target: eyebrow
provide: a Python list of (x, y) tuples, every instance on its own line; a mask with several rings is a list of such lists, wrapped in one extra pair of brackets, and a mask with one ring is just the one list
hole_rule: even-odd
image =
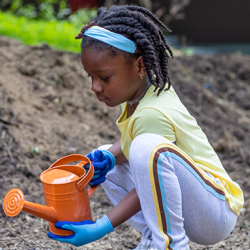
[[(96, 73), (98, 73), (110, 70), (111, 69), (99, 69), (95, 70)], [(84, 69), (86, 72), (88, 71), (84, 68)]]
[(101, 72), (109, 70), (110, 69), (98, 69), (94, 71), (98, 72)]

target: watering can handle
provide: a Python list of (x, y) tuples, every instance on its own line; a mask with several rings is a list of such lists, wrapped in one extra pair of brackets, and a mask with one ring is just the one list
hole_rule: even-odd
[(98, 186), (94, 186), (94, 187), (91, 186), (88, 191), (88, 193), (89, 199), (91, 197), (96, 190)]
[[(94, 168), (93, 164), (89, 161), (89, 164), (90, 166), (88, 171), (87, 174), (80, 178), (80, 179), (77, 183), (77, 188), (80, 190), (89, 183), (89, 182), (92, 178), (94, 174)], [(86, 165), (86, 162), (79, 162), (77, 165), (80, 167), (84, 167), (82, 166)]]
[(78, 154), (71, 154), (73, 155), (68, 155), (61, 158), (55, 162), (50, 166), (50, 169), (58, 166), (64, 165), (68, 163), (70, 163), (76, 161), (81, 161), (82, 165), (84, 165), (88, 163), (90, 163), (90, 161), (86, 156)]
[[(50, 166), (50, 169), (55, 167), (59, 166), (72, 162), (76, 161), (80, 161), (77, 165), (77, 166), (82, 167), (87, 164), (89, 163), (90, 165), (90, 167), (86, 175), (82, 176), (78, 182), (77, 183), (77, 188), (80, 190), (89, 183), (89, 182), (92, 178), (94, 174), (94, 167), (89, 159), (85, 156), (78, 154), (73, 154), (61, 158), (54, 163)], [(88, 192), (89, 198), (92, 196), (97, 187), (97, 186), (95, 187), (90, 187), (90, 188)]]
[[(77, 186), (79, 190), (83, 188), (86, 184), (87, 183), (91, 180), (94, 174), (94, 167), (90, 161), (90, 167), (88, 171), (87, 175), (84, 175), (77, 184)], [(92, 196), (98, 186), (94, 186), (94, 187), (91, 186), (88, 191), (88, 194), (89, 198)], [(82, 167), (87, 164), (85, 163), (87, 162), (79, 162), (77, 165), (77, 166)]]

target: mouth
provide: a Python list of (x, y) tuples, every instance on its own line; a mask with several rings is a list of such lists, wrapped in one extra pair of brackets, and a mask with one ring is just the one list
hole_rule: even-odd
[(104, 102), (108, 100), (108, 98), (106, 97), (98, 97), (97, 95), (97, 99), (101, 102)]

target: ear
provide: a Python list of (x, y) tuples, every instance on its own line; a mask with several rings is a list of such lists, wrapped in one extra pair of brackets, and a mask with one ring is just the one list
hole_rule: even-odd
[(140, 56), (137, 60), (138, 74), (140, 78), (141, 78), (147, 75), (146, 69), (143, 61), (142, 56)]

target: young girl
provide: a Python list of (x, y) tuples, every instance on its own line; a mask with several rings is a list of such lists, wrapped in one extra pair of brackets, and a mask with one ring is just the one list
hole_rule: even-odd
[(66, 229), (75, 232), (72, 236), (63, 237), (48, 233), (50, 238), (80, 246), (96, 240), (113, 231), (116, 226), (127, 220), (133, 227), (142, 233), (142, 241), (135, 250), (144, 249), (159, 250), (168, 249), (183, 250), (188, 249), (188, 240), (204, 245), (214, 244), (226, 238), (233, 229), (243, 203), (243, 194), (237, 183), (233, 182), (226, 172), (216, 154), (196, 121), (182, 104), (171, 85), (168, 70), (168, 60), (172, 53), (159, 27), (167, 29), (152, 13), (142, 7), (128, 5), (124, 6), (113, 6), (108, 10), (103, 7), (99, 9), (95, 20), (82, 28), (81, 33), (75, 38), (82, 38), (82, 45), (81, 59), (84, 68), (92, 80), (91, 88), (100, 102), (104, 102), (107, 106), (112, 107), (122, 104), (122, 113), (116, 122), (121, 132), (121, 138), (112, 145), (106, 145), (92, 151), (88, 156), (93, 162), (95, 169), (95, 174), (91, 182), (92, 186), (101, 184), (115, 207), (111, 212), (94, 222), (90, 221), (74, 222), (57, 222), (56, 226), (61, 229)]

